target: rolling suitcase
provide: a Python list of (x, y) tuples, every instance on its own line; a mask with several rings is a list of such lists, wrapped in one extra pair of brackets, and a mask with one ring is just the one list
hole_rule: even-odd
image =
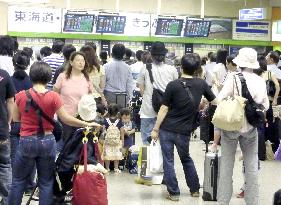
[(203, 190), (203, 194), (202, 199), (205, 201), (216, 201), (217, 199), (217, 194), (219, 181), (220, 173), (220, 161), (221, 157), (219, 153), (208, 152), (208, 145), (209, 141), (207, 137), (205, 142), (206, 146), (206, 149), (204, 165), (204, 175)]

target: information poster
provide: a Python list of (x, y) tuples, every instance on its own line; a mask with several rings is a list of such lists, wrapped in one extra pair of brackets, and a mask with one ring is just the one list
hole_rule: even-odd
[(60, 9), (43, 8), (29, 7), (9, 6), (8, 9), (8, 31), (27, 32), (53, 33), (60, 33), (62, 29), (61, 28), (62, 19), (61, 18), (62, 14)]
[(183, 27), (183, 24), (184, 20), (182, 19), (176, 19), (162, 18), (158, 18), (157, 23), (155, 35), (172, 36), (181, 36), (182, 31)]
[(214, 45), (208, 44), (210, 45), (206, 44), (193, 44), (193, 52), (198, 54), (202, 57), (207, 56), (207, 55), (209, 52), (213, 52), (216, 53), (218, 49), (224, 48), (224, 46), (220, 44), (212, 44)]
[(184, 34), (185, 37), (208, 37), (210, 29), (211, 23), (211, 21), (193, 20), (189, 20), (189, 18), (186, 22)]
[(96, 29), (96, 33), (108, 33), (119, 34), (123, 34), (124, 32), (125, 27), (126, 23), (126, 16), (108, 15), (98, 15), (97, 20)]
[(183, 36), (184, 32), (184, 26), (186, 17), (184, 16), (175, 16), (171, 18), (172, 17), (164, 17), (155, 15), (151, 15), (151, 36), (173, 37), (178, 37)]
[(281, 21), (274, 21), (272, 24), (272, 41), (277, 41), (281, 42)]
[(66, 14), (65, 14), (63, 31), (66, 32), (83, 32), (92, 33), (94, 24), (95, 16), (96, 15), (82, 14), (74, 14), (68, 13)]
[(209, 34), (208, 38), (211, 39), (231, 39), (232, 37), (232, 19), (228, 19), (212, 18), (208, 18), (204, 20), (206, 20), (211, 21), (211, 25)]
[(238, 40), (247, 40), (266, 41), (270, 41), (271, 39), (271, 23), (268, 21), (242, 21), (234, 20), (233, 23), (233, 39)]

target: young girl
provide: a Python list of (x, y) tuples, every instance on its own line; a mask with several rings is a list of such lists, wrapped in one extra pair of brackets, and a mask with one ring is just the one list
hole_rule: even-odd
[(124, 130), (122, 121), (118, 118), (117, 114), (118, 116), (119, 109), (117, 104), (110, 104), (108, 108), (108, 118), (105, 118), (104, 123), (104, 129), (106, 130), (106, 134), (104, 144), (103, 153), (102, 155), (105, 162), (105, 166), (108, 171), (110, 171), (109, 167), (110, 163), (110, 161), (114, 161), (114, 172), (117, 173), (121, 173), (121, 172), (118, 167), (119, 165), (119, 160), (123, 160), (122, 149), (123, 145), (124, 147)]

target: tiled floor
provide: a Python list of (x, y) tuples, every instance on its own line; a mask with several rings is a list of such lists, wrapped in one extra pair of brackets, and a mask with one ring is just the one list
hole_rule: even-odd
[[(182, 168), (178, 156), (176, 156), (176, 170), (181, 192), (181, 197), (179, 202), (172, 202), (165, 199), (164, 196), (166, 190), (164, 185), (155, 185), (150, 187), (142, 185), (138, 185), (134, 183), (135, 175), (131, 175), (127, 173), (122, 173), (118, 175), (111, 173), (108, 178), (108, 191), (109, 205), (167, 205), (171, 204), (186, 205), (215, 205), (215, 202), (204, 202), (201, 198), (192, 198), (189, 193), (187, 186), (186, 186)], [(272, 198), (273, 194), (276, 190), (281, 189), (281, 163), (273, 161), (274, 162), (265, 161), (267, 162), (261, 162), (260, 179), (260, 205), (272, 205)], [(204, 146), (201, 141), (192, 141), (190, 147), (191, 155), (194, 159), (199, 176), (201, 185), (203, 182), (203, 172), (204, 154), (203, 150)], [(235, 195), (243, 183), (243, 177), (241, 171), (241, 162), (238, 161), (239, 151), (237, 151), (237, 154), (233, 179), (234, 194), (230, 204), (233, 205), (245, 205), (244, 199), (237, 199)], [(39, 204), (32, 201), (32, 205)]]

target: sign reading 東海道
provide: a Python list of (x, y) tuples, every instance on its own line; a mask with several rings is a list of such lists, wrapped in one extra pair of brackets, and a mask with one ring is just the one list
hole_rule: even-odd
[(61, 31), (61, 9), (41, 8), (31, 7), (27, 7), (9, 6), (8, 11), (8, 31), (29, 32), (53, 33), (60, 33)]

